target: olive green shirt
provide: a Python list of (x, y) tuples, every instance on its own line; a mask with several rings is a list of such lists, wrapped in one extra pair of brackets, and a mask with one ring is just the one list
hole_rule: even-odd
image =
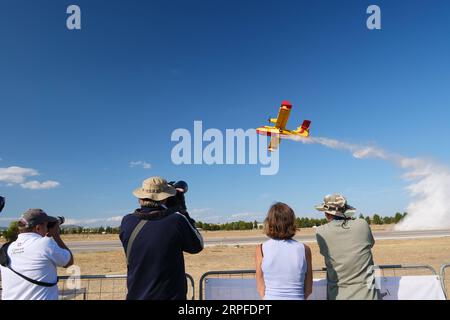
[(345, 300), (349, 299), (364, 300), (375, 300), (380, 299), (379, 291), (374, 288), (373, 259), (371, 249), (375, 242), (370, 227), (364, 219), (346, 220), (334, 220), (317, 228), (316, 238), (320, 248), (320, 253), (324, 256), (327, 269), (327, 296), (328, 300)]

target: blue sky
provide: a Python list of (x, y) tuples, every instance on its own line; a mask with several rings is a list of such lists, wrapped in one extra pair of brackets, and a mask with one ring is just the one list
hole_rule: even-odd
[[(211, 222), (263, 217), (274, 200), (291, 204), (298, 216), (320, 216), (312, 209), (327, 193), (342, 192), (361, 213), (389, 215), (404, 210), (410, 201), (401, 170), (390, 163), (374, 159), (354, 159), (350, 153), (283, 140), (280, 149), (280, 169), (276, 176), (260, 176), (260, 165), (173, 165), (170, 155), (175, 143), (169, 139), (176, 128), (193, 129), (194, 120), (202, 120), (204, 129), (255, 128), (264, 124), (267, 118), (276, 116), (280, 102), (286, 98), (294, 104), (288, 126), (293, 129), (304, 119), (312, 120), (312, 135), (358, 144), (371, 144), (407, 157), (425, 157), (447, 166), (450, 162), (449, 136), (450, 94), (450, 3), (446, 1), (219, 1), (215, 0), (173, 1), (10, 1), (0, 0), (0, 138), (0, 171), (14, 166), (33, 169), (40, 174), (15, 183), (0, 175), (0, 194), (8, 198), (7, 206), (1, 216), (0, 225), (4, 225), (31, 207), (40, 207), (54, 215), (63, 215), (79, 223), (117, 224), (118, 218), (132, 211), (138, 203), (131, 193), (146, 177), (159, 175), (171, 180), (183, 179), (189, 183), (188, 206), (197, 219)], [(71, 4), (79, 4), (82, 14), (82, 30), (70, 31), (66, 28), (66, 8)], [(381, 6), (382, 30), (368, 30), (366, 8), (372, 4)], [(59, 185), (40, 190), (23, 188), (25, 181), (56, 181)], [(152, 165), (149, 169), (129, 164), (139, 160)]]

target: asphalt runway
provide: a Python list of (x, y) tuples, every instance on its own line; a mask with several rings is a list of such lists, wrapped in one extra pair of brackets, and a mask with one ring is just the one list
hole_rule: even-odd
[[(374, 232), (374, 236), (375, 240), (391, 240), (412, 239), (431, 238), (446, 237), (450, 236), (450, 230), (426, 230), (424, 231), (390, 231)], [(95, 252), (104, 251), (123, 250), (119, 240), (111, 240), (109, 241), (82, 241), (66, 242), (67, 246), (74, 252)], [(249, 245), (261, 243), (268, 239), (268, 238), (263, 235), (259, 236), (247, 237), (232, 237), (210, 238), (206, 238), (204, 241), (206, 247), (227, 245), (231, 246), (240, 245)], [(295, 239), (302, 242), (309, 243), (316, 242), (315, 235), (303, 235), (299, 234)]]

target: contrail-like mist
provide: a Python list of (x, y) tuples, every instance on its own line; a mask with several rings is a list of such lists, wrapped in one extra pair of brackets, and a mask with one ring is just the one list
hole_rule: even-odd
[(402, 178), (410, 182), (407, 188), (411, 199), (409, 204), (406, 210), (408, 214), (402, 221), (395, 226), (395, 230), (410, 230), (441, 229), (450, 228), (450, 207), (449, 203), (450, 193), (450, 170), (446, 167), (425, 159), (404, 157), (400, 155), (386, 151), (377, 147), (358, 145), (338, 141), (333, 139), (318, 137), (305, 138), (289, 136), (286, 138), (308, 144), (319, 144), (334, 149), (347, 151), (352, 153), (353, 157), (360, 159), (367, 158), (376, 158), (392, 162), (406, 171)]

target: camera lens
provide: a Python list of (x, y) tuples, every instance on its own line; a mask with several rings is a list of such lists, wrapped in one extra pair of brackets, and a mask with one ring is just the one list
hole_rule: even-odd
[(62, 216), (58, 216), (57, 218), (58, 220), (60, 225), (61, 225), (65, 222), (65, 218)]
[(49, 222), (47, 225), (48, 228), (53, 228), (56, 224), (56, 222), (59, 222), (59, 225), (61, 225), (65, 222), (65, 218), (62, 216), (58, 216), (56, 217), (57, 221), (53, 222)]
[(182, 189), (184, 194), (185, 193), (188, 191), (188, 184), (184, 181), (180, 181), (176, 182), (173, 186), (176, 188)]

